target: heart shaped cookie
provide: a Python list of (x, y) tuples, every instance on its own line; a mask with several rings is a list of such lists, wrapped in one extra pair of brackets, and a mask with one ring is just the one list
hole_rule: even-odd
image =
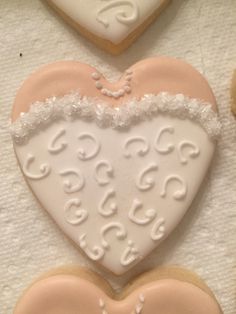
[(90, 259), (119, 275), (125, 272), (139, 262), (165, 239), (181, 220), (194, 198), (206, 174), (215, 149), (215, 139), (219, 133), (220, 127), (216, 111), (215, 99), (207, 82), (196, 70), (184, 62), (164, 57), (143, 60), (128, 69), (118, 82), (110, 83), (92, 67), (78, 62), (60, 62), (45, 67), (34, 74), (24, 83), (15, 100), (12, 116), (12, 130), (15, 152), (24, 175), (30, 187), (39, 201), (50, 214), (59, 226), (81, 249)]
[(97, 314), (101, 313), (128, 314), (150, 314), (154, 313), (167, 314), (223, 314), (213, 294), (203, 281), (194, 274), (182, 269), (176, 268), (162, 268), (143, 275), (121, 293), (119, 296), (114, 294), (106, 282), (96, 275), (85, 270), (79, 269), (71, 269), (57, 270), (34, 283), (25, 293), (18, 303), (13, 314), (67, 314), (84, 313)]
[(145, 29), (149, 26), (168, 4), (170, 0), (149, 0), (147, 1), (139, 0), (68, 0), (47, 0), (50, 5), (67, 21), (79, 31), (83, 35), (100, 47), (113, 54), (117, 54), (128, 48)]

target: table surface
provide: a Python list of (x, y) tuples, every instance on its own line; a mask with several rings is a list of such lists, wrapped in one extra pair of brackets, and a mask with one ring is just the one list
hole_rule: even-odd
[(8, 129), (10, 112), (16, 92), (23, 80), (39, 66), (58, 60), (78, 60), (95, 66), (110, 79), (117, 79), (125, 69), (140, 59), (163, 54), (184, 59), (193, 65), (206, 76), (214, 91), (219, 105), (219, 112), (223, 127), (221, 137), (213, 164), (206, 180), (198, 196), (183, 220), (174, 232), (148, 259), (124, 276), (117, 278), (107, 273), (100, 271), (110, 282), (117, 291), (134, 276), (144, 270), (165, 264), (175, 264), (184, 266), (195, 271), (204, 278), (219, 300), (226, 314), (234, 314), (236, 309), (235, 292), (236, 240), (236, 122), (230, 112), (230, 98), (229, 91), (232, 74), (236, 66), (236, 0), (175, 0), (157, 20), (133, 46), (120, 56), (115, 57), (102, 52), (73, 30), (40, 0), (0, 0), (0, 234), (1, 240), (0, 263), (0, 314), (10, 314), (23, 290), (38, 276), (49, 269), (66, 264), (86, 265), (91, 268), (96, 269), (69, 241), (40, 207), (30, 192), (17, 165)]

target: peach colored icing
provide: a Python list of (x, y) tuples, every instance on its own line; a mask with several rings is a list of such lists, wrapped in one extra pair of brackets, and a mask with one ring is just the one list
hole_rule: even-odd
[[(37, 101), (42, 101), (53, 96), (63, 96), (73, 91), (79, 91), (80, 95), (85, 96), (96, 97), (114, 106), (117, 106), (133, 98), (140, 98), (146, 94), (157, 94), (164, 91), (174, 94), (180, 93), (191, 98), (196, 98), (212, 104), (212, 108), (216, 111), (216, 103), (215, 98), (207, 82), (201, 74), (188, 64), (182, 61), (173, 58), (163, 57), (157, 57), (144, 60), (137, 63), (129, 69), (132, 73), (132, 79), (130, 83), (131, 91), (118, 99), (110, 98), (101, 94), (101, 91), (97, 89), (91, 76), (96, 70), (91, 66), (77, 62), (71, 61), (58, 62), (44, 67), (33, 74), (27, 79), (18, 93), (13, 107), (12, 118), (13, 121), (17, 119), (21, 112), (27, 112), (31, 104)], [(124, 74), (117, 83), (109, 83), (102, 75), (100, 82), (107, 88), (111, 90), (119, 90), (124, 85), (125, 79)]]
[(14, 314), (100, 314), (104, 313), (111, 314), (188, 314), (218, 314), (222, 313), (220, 308), (216, 300), (198, 287), (189, 283), (172, 279), (163, 279), (141, 286), (130, 294), (126, 299), (116, 301), (107, 296), (104, 291), (90, 282), (76, 276), (68, 275), (56, 275), (37, 282), (26, 292), (15, 308)]
[[(93, 67), (75, 62), (62, 62), (47, 66), (35, 73), (26, 81), (16, 97), (12, 117), (14, 122), (12, 126), (15, 152), (23, 173), (31, 189), (39, 201), (69, 238), (74, 241), (86, 256), (118, 275), (122, 274), (139, 262), (163, 241), (172, 231), (180, 221), (190, 206), (202, 182), (211, 161), (216, 146), (210, 135), (218, 134), (218, 122), (215, 99), (207, 82), (198, 72), (185, 62), (165, 57), (143, 60), (128, 69), (117, 83), (110, 84)], [(62, 119), (54, 120), (59, 111), (62, 115)], [(89, 121), (83, 118), (89, 114)], [(122, 125), (123, 129), (113, 128)]]

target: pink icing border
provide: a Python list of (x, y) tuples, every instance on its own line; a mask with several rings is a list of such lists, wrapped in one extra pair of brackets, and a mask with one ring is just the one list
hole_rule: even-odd
[[(94, 82), (91, 77), (92, 73), (97, 72), (93, 67), (79, 62), (71, 61), (67, 61), (57, 62), (43, 67), (29, 77), (20, 89), (15, 100), (12, 113), (12, 121), (16, 120), (21, 112), (27, 112), (31, 104), (37, 101), (43, 101), (53, 96), (63, 96), (68, 94), (73, 91), (79, 91), (82, 96), (97, 97), (104, 101), (108, 101), (112, 105), (119, 105), (132, 98), (140, 98), (146, 94), (157, 94), (164, 91), (174, 94), (180, 93), (191, 98), (196, 98), (212, 104), (212, 108), (216, 111), (216, 101), (210, 86), (202, 75), (190, 65), (183, 61), (167, 57), (157, 57), (140, 61), (130, 68), (133, 73), (131, 84), (132, 92), (118, 99), (110, 98), (103, 95), (95, 86)], [(124, 83), (125, 76), (123, 75), (120, 80), (114, 83), (110, 83), (102, 76), (101, 81), (108, 89), (115, 90), (121, 88)]]

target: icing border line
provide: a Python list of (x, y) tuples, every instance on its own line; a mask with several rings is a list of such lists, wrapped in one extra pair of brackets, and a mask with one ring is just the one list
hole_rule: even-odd
[(44, 127), (53, 121), (60, 119), (71, 120), (79, 119), (91, 121), (95, 121), (97, 125), (104, 128), (111, 127), (115, 129), (122, 129), (130, 127), (132, 123), (137, 123), (141, 121), (151, 119), (159, 114), (164, 114), (176, 117), (182, 119), (189, 119), (201, 125), (211, 139), (215, 139), (220, 135), (221, 125), (217, 113), (212, 109), (211, 104), (197, 99), (190, 98), (182, 94), (172, 95), (166, 92), (163, 92), (156, 95), (152, 94), (146, 94), (139, 100), (134, 98), (123, 104), (118, 107), (112, 107), (107, 103), (95, 98), (91, 98), (79, 95), (79, 93), (72, 93), (59, 98), (55, 97), (49, 98), (44, 102), (36, 102), (32, 104), (29, 111), (21, 114), (17, 120), (11, 124), (10, 131), (15, 142), (19, 144), (25, 143), (40, 127)]

